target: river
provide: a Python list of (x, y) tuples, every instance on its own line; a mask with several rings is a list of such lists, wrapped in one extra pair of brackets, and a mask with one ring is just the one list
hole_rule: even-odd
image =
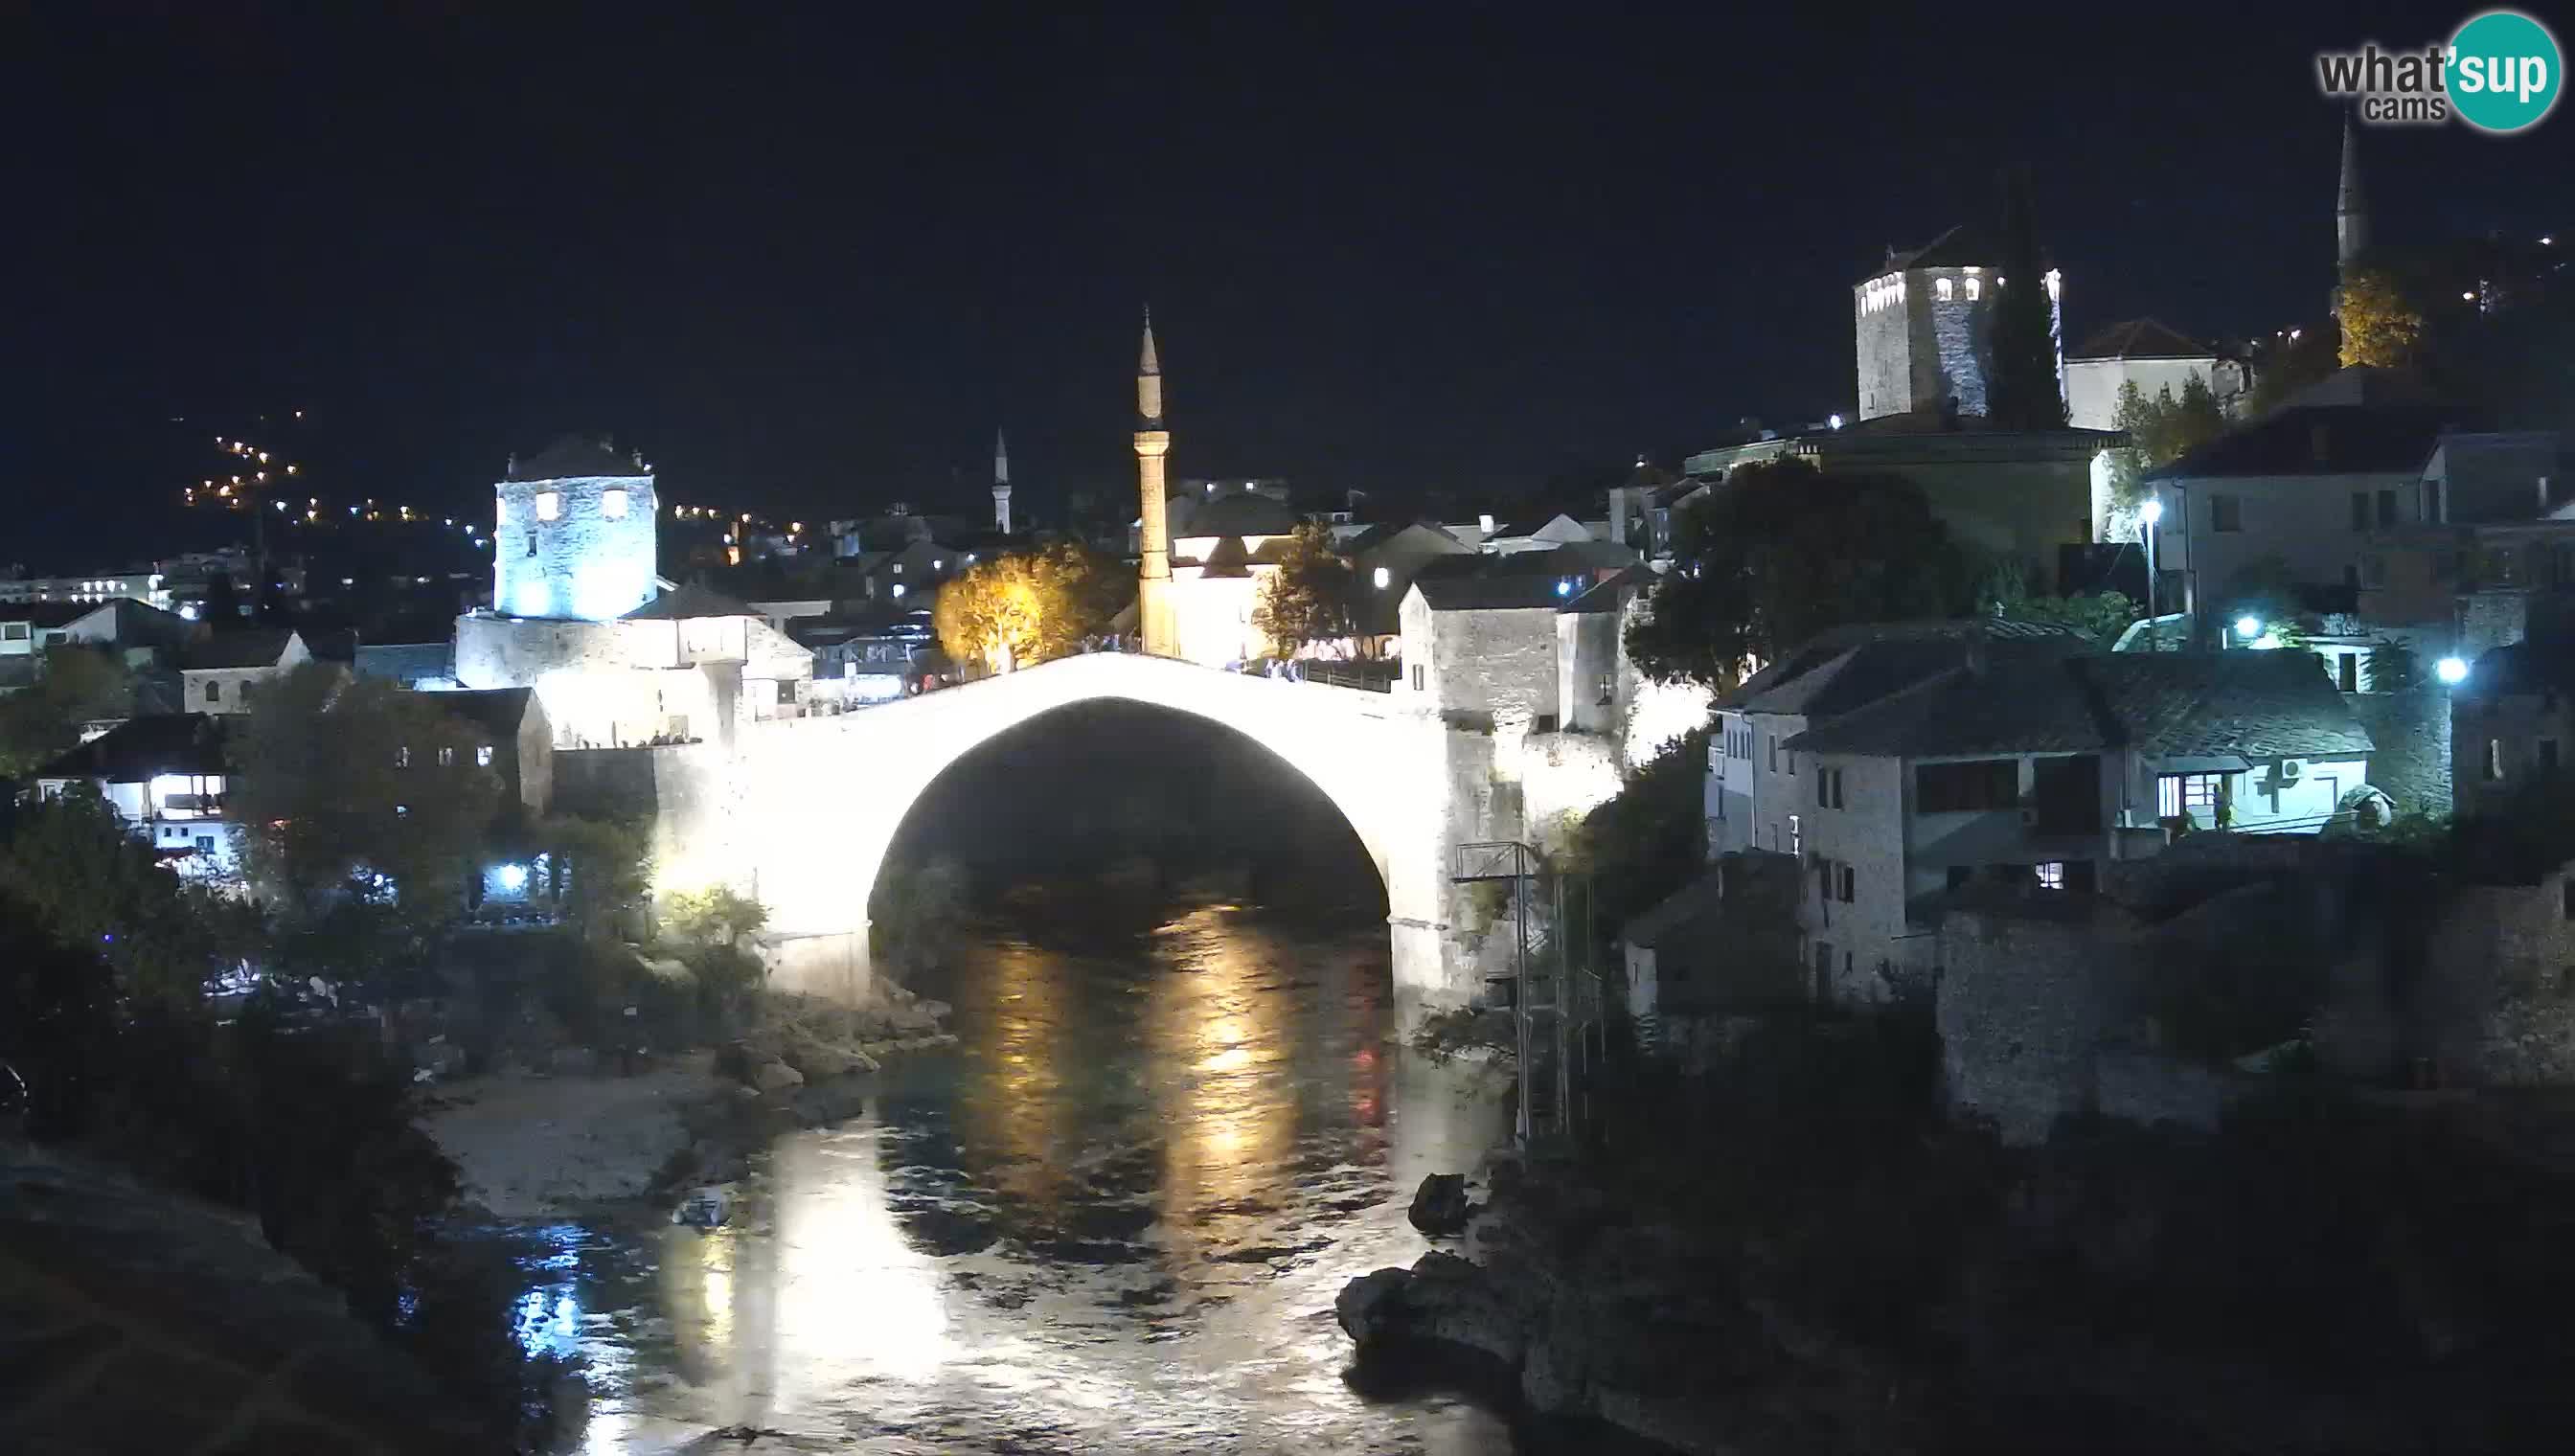
[(1559, 1449), (1473, 1398), (1434, 1386), (1363, 1391), (1345, 1378), (1349, 1349), (1329, 1310), (1345, 1279), (1425, 1251), (1403, 1213), (1422, 1174), (1471, 1168), (1504, 1129), (1497, 1078), (1470, 1066), (1432, 1064), (1394, 1043), (1382, 921), (1208, 905), (1122, 919), (1060, 901), (979, 935), (931, 992), (953, 1001), (959, 1046), (891, 1064), (859, 1117), (779, 1137), (756, 1166), (733, 1224), (706, 1232), (635, 1217), (531, 1228), (518, 1309), (524, 1343), (584, 1357), (593, 1396), (564, 1450), (598, 1453), (681, 1451), (718, 1426), (773, 1432), (752, 1449), (913, 1452), (1487, 1452)]

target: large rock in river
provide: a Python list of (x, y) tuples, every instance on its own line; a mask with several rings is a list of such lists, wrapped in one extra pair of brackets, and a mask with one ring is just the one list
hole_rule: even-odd
[(1431, 1237), (1453, 1237), (1464, 1229), (1474, 1210), (1466, 1192), (1463, 1175), (1434, 1173), (1425, 1176), (1410, 1204), (1407, 1217), (1415, 1229)]
[(1527, 1340), (1529, 1315), (1506, 1298), (1482, 1269), (1456, 1255), (1433, 1250), (1407, 1270), (1384, 1268), (1350, 1281), (1335, 1299), (1335, 1317), (1361, 1350), (1386, 1342), (1415, 1342), (1444, 1346), (1490, 1356), (1511, 1371), (1519, 1367)]

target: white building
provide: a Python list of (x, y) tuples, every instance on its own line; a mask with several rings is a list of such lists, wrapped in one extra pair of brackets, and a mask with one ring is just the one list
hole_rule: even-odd
[[(1828, 716), (1836, 680), (1866, 663), (1845, 653), (1796, 676), (1818, 678), (1802, 702), (1814, 719), (1804, 729), (1775, 737), (1739, 711), (1723, 713), (1719, 735), (1750, 734), (1752, 752), (1710, 761), (1749, 768), (1758, 828), (1777, 833), (1805, 876), (1798, 917), (1817, 996), (1875, 1001), (1925, 981), (1936, 950), (1922, 898), (1979, 881), (2005, 881), (2037, 894), (2091, 890), (2102, 861), (2154, 855), (2174, 832), (2229, 827), (2239, 832), (2316, 833), (2363, 793), (2372, 743), (2313, 655), (2297, 652), (2053, 654), (1987, 644), (1954, 664)], [(1779, 707), (1790, 684), (1774, 684), (1760, 696)]]
[(303, 638), (292, 629), (252, 629), (211, 635), (191, 646), (182, 657), (182, 710), (213, 715), (234, 715), (248, 712), (259, 686), (314, 660)]
[(212, 882), (239, 883), (240, 849), (233, 823), (226, 815), (225, 720), (208, 714), (185, 713), (134, 719), (46, 763), (35, 775), (40, 795), (57, 798), (78, 782), (93, 788), (180, 874)]
[(2365, 584), (2372, 537), (2441, 518), (2437, 487), (2427, 499), (2425, 469), (2444, 433), (2462, 422), (2458, 409), (2424, 402), (2418, 387), (2383, 371), (2347, 368), (2257, 421), (2237, 427), (2149, 477), (2146, 484), (2163, 511), (2154, 533), (2159, 602), (2197, 615), (2201, 642), (2214, 641), (2215, 624), (2232, 620), (2247, 570), (2276, 562), (2296, 585), (2360, 590)]
[(2241, 361), (2221, 357), (2213, 346), (2191, 339), (2149, 317), (2107, 325), (2067, 352), (2063, 369), (2068, 423), (2077, 429), (2117, 430), (2118, 394), (2131, 383), (2150, 405), (2166, 392), (2178, 402), (2193, 379), (2209, 390), (2220, 409), (2232, 415), (2239, 407), (2249, 386), (2249, 372)]

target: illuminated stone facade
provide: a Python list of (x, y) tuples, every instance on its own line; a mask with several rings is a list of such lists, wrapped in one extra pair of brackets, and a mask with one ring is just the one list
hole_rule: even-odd
[(507, 477), (496, 485), (494, 604), (496, 611), (519, 618), (610, 622), (650, 602), (656, 594), (657, 504), (652, 473), (637, 459), (622, 460), (602, 445), (568, 438), (524, 465), (514, 461)]

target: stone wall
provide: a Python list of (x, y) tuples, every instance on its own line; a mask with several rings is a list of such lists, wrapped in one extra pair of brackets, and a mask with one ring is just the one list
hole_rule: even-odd
[(2570, 867), (2562, 867), (2530, 885), (2472, 886), (2458, 890), (2427, 942), (2426, 993), (2416, 1012), (2437, 1028), (2431, 1044), (2444, 1083), (2527, 1085), (2575, 1083), (2575, 919), (2567, 915)]
[[(632, 477), (502, 481), (496, 485), (494, 609), (524, 618), (577, 618), (599, 623), (613, 620), (654, 599), (658, 510), (652, 477), (640, 474)], [(550, 495), (555, 504), (554, 520), (539, 519), (539, 500)], [(622, 513), (611, 516), (612, 497), (623, 501)]]
[(2098, 1106), (2097, 1052), (2131, 1018), (2140, 988), (2133, 963), (2135, 929), (2105, 913), (2043, 917), (2000, 911), (1952, 910), (1938, 932), (1940, 969), (1934, 1014), (1942, 1046), (1944, 1085), (1953, 1108), (1991, 1120), (2005, 1142), (2042, 1141), (2059, 1118)]

